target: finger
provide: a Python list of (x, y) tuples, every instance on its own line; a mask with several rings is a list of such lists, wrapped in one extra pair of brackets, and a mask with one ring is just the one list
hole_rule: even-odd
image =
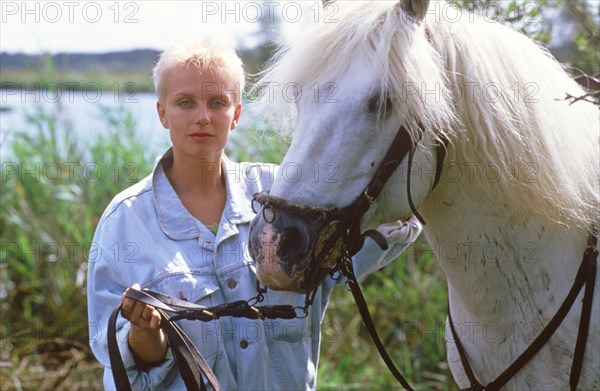
[(122, 305), (123, 312), (129, 314), (132, 310), (136, 302), (135, 300), (126, 297), (127, 292), (131, 289), (139, 290), (141, 289), (140, 284), (137, 283), (133, 285), (132, 284), (131, 288), (127, 288), (124, 292), (121, 297)]
[(153, 329), (159, 328), (161, 320), (161, 316), (159, 312), (154, 307), (150, 306), (146, 306), (146, 307), (143, 313), (143, 318), (147, 319), (148, 324), (148, 328)]
[(127, 299), (127, 301), (130, 301), (130, 305), (127, 308), (123, 307), (121, 312), (123, 317), (127, 319), (133, 323), (135, 323), (135, 320), (141, 316), (142, 310), (142, 309), (138, 302), (134, 300)]
[(141, 322), (144, 322), (149, 323), (150, 321), (150, 317), (146, 315), (146, 308), (143, 309), (139, 318)]
[(160, 327), (161, 319), (161, 317), (157, 310), (156, 313), (153, 313), (149, 323), (149, 327), (152, 329), (156, 329)]
[(159, 311), (154, 307), (141, 302), (136, 302), (136, 306), (132, 312), (130, 317), (130, 321), (137, 326), (146, 329), (155, 329), (159, 327), (161, 322), (161, 316)]
[(123, 317), (129, 320), (134, 325), (143, 329), (154, 329), (160, 326), (161, 317), (159, 312), (154, 307), (133, 299), (125, 297), (129, 289), (141, 290), (141, 285), (137, 283), (126, 289), (121, 298), (123, 306), (122, 311)]
[(143, 329), (155, 329), (159, 327), (161, 319), (160, 314), (154, 307), (148, 305), (140, 306), (141, 310), (139, 312), (137, 307), (132, 314), (130, 322)]
[(132, 324), (142, 328), (147, 328), (148, 323), (148, 319), (144, 314), (144, 312), (145, 306), (141, 305), (140, 303), (136, 303), (136, 305), (133, 310), (130, 314), (128, 318), (129, 320)]

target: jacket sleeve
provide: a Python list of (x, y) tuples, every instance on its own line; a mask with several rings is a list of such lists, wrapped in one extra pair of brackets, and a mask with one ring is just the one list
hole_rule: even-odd
[(405, 222), (397, 221), (392, 223), (380, 225), (377, 229), (385, 238), (389, 245), (388, 249), (384, 251), (370, 238), (366, 239), (363, 247), (353, 258), (353, 263), (356, 276), (359, 279), (382, 268), (401, 254), (410, 244), (414, 242), (422, 231), (422, 226), (414, 216)]
[[(129, 267), (123, 269), (126, 260), (119, 259), (119, 251), (115, 250), (125, 245), (127, 240), (125, 225), (115, 214), (102, 217), (98, 226), (91, 245), (88, 266), (88, 314), (90, 341), (90, 347), (97, 360), (105, 367), (104, 378), (104, 385), (106, 390), (112, 390), (116, 389), (113, 379), (108, 351), (107, 332), (108, 320), (111, 313), (121, 302), (121, 295), (127, 287), (127, 281), (135, 280), (135, 275), (124, 278), (126, 270), (130, 275), (133, 268)], [(133, 355), (128, 345), (128, 335), (131, 323), (119, 314), (116, 331), (119, 350), (133, 390), (165, 389), (172, 381), (177, 372), (173, 370), (174, 359), (169, 348), (165, 360), (160, 364), (147, 370), (140, 370), (137, 366)]]

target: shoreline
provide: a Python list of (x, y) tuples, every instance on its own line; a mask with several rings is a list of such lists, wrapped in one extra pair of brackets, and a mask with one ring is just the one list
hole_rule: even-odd
[(0, 89), (12, 91), (22, 90), (27, 91), (91, 91), (98, 90), (104, 92), (110, 91), (117, 92), (123, 91), (128, 92), (154, 92), (154, 87), (150, 71), (127, 71), (108, 72), (104, 70), (72, 71), (29, 69), (24, 70), (9, 68), (0, 70)]

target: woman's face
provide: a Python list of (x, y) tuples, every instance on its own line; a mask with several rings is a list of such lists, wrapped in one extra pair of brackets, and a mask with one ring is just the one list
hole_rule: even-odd
[(178, 67), (167, 75), (165, 84), (166, 88), (164, 96), (157, 104), (157, 109), (162, 125), (169, 130), (175, 156), (200, 159), (204, 161), (215, 161), (219, 159), (229, 139), (229, 132), (236, 128), (241, 112), (241, 104), (234, 101), (236, 83), (225, 68), (206, 69), (202, 71), (194, 65)]

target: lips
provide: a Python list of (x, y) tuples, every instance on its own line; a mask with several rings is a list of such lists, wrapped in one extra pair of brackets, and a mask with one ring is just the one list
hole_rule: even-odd
[(200, 141), (209, 139), (214, 137), (212, 134), (204, 132), (196, 132), (189, 134), (189, 137), (195, 140), (199, 140)]

